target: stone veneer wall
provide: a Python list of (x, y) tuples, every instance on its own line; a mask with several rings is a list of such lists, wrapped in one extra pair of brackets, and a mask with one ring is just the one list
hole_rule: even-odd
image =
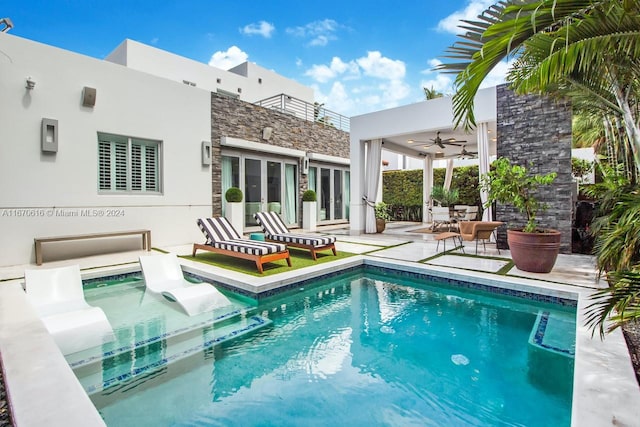
[[(547, 211), (539, 214), (538, 222), (541, 227), (556, 229), (562, 232), (560, 253), (571, 253), (572, 209), (572, 183), (571, 166), (572, 114), (570, 104), (535, 95), (517, 96), (505, 85), (497, 86), (497, 157), (507, 157), (516, 163), (526, 166), (532, 173), (541, 174), (556, 172), (558, 176), (551, 186), (541, 187), (539, 194), (540, 201), (549, 205)], [(507, 223), (508, 227), (523, 227), (526, 223), (526, 218), (511, 206), (498, 204), (496, 208), (496, 219)], [(498, 247), (507, 248), (506, 229), (502, 226), (498, 233)]]
[[(322, 124), (301, 119), (294, 116), (214, 93), (212, 93), (211, 110), (212, 197), (212, 215), (221, 215), (222, 209), (221, 149), (220, 140), (224, 136), (299, 150), (349, 159), (349, 133)], [(302, 194), (308, 187), (307, 176), (300, 173), (301, 164), (298, 171), (299, 185), (299, 207), (301, 203)], [(267, 126), (272, 127), (274, 131), (269, 141), (262, 139), (262, 129)]]

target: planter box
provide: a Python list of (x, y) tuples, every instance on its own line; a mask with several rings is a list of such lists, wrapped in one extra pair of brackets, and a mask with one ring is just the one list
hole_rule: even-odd
[(303, 223), (302, 225), (304, 230), (311, 231), (316, 231), (317, 215), (317, 202), (309, 202), (305, 201), (303, 204)]
[(241, 236), (243, 234), (244, 226), (244, 202), (227, 202), (225, 212), (225, 217), (230, 221), (233, 226), (238, 232)]

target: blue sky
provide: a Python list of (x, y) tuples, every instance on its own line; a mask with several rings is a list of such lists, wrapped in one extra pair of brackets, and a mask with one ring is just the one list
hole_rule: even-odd
[[(163, 0), (38, 0), (10, 0), (0, 2), (0, 18), (9, 17), (15, 25), (10, 34), (102, 59), (126, 38), (131, 39), (205, 63), (225, 69), (247, 60), (314, 88), (316, 100), (332, 111), (351, 116), (424, 100), (423, 86), (432, 87), (444, 93), (452, 93), (452, 76), (430, 72), (438, 60), (443, 61), (446, 49), (456, 40), (457, 24), (461, 18), (472, 19), (494, 1), (480, 0), (452, 0), (338, 1), (304, 2), (300, 1), (198, 0), (167, 1)], [(507, 65), (497, 68), (484, 87), (502, 82)]]

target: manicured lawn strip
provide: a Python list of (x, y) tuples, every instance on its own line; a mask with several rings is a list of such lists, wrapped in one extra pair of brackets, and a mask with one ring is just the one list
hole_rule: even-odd
[(215, 253), (207, 252), (199, 252), (195, 257), (191, 256), (182, 256), (182, 258), (198, 262), (200, 262), (258, 277), (263, 277), (285, 272), (289, 272), (297, 269), (355, 256), (355, 254), (342, 251), (338, 251), (336, 257), (329, 251), (317, 253), (317, 262), (312, 259), (309, 251), (300, 250), (293, 248), (289, 248), (292, 266), (288, 268), (286, 260), (280, 260), (270, 263), (263, 264), (264, 273), (260, 274), (257, 270), (255, 263), (251, 261)]
[(381, 247), (379, 246), (375, 249), (370, 251), (364, 252), (363, 255), (366, 254), (371, 254), (379, 251), (397, 247), (401, 246), (406, 245), (413, 242), (408, 241), (408, 242), (399, 243), (399, 244)]

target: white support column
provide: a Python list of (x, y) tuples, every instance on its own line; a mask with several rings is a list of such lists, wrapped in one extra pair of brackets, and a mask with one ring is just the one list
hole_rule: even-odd
[(445, 191), (446, 190), (450, 190), (451, 185), (454, 166), (454, 160), (452, 159), (447, 159), (444, 186)]
[(350, 187), (351, 191), (350, 208), (350, 235), (358, 235), (364, 233), (365, 227), (365, 206), (362, 197), (365, 193), (365, 143), (359, 140), (357, 136), (352, 135), (350, 142)]
[[(479, 170), (479, 179), (482, 180), (484, 175), (486, 175), (489, 171), (489, 145), (488, 124), (485, 122), (477, 124), (477, 131)], [(484, 221), (492, 221), (493, 217), (491, 209), (484, 209), (482, 219)], [(480, 194), (483, 207), (488, 199), (487, 191), (481, 190)]]
[(426, 155), (424, 159), (423, 174), (423, 206), (422, 223), (430, 223), (431, 221), (430, 209), (432, 203), (430, 196), (432, 190), (433, 184), (433, 159), (430, 155)]

